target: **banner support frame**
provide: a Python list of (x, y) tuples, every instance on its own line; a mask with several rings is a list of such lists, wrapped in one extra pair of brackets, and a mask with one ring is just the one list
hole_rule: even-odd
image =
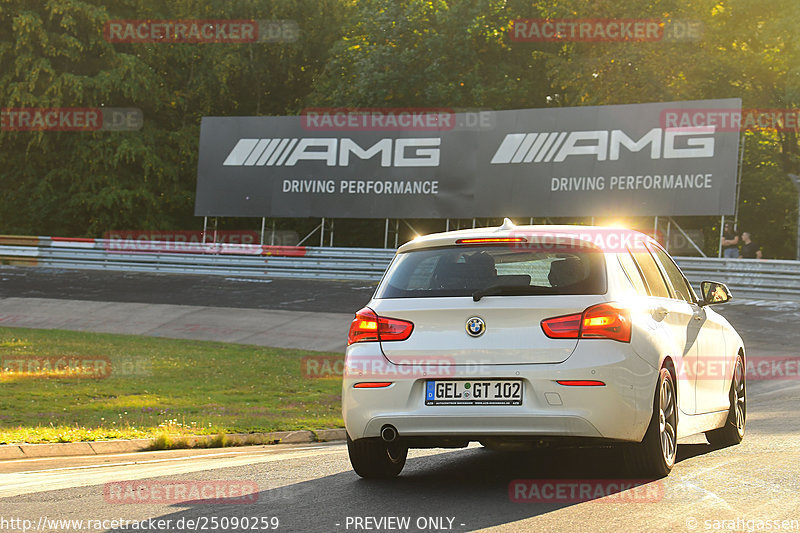
[(708, 257), (696, 243), (689, 236), (676, 221), (673, 220), (671, 216), (667, 218), (672, 221), (675, 225), (678, 230), (687, 240), (700, 254), (704, 258)]

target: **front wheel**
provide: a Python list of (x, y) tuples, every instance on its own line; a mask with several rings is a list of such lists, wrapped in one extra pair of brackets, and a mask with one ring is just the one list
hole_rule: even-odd
[(355, 472), (360, 476), (367, 479), (389, 478), (397, 476), (402, 470), (407, 459), (408, 448), (397, 443), (386, 443), (378, 438), (365, 438), (352, 441), (348, 434), (347, 439), (348, 452), (351, 464)]
[(668, 369), (662, 368), (660, 372), (654, 398), (652, 418), (642, 442), (626, 446), (624, 457), (630, 468), (638, 474), (660, 477), (668, 475), (675, 463), (677, 447), (677, 406), (674, 380)]
[(745, 432), (746, 416), (746, 391), (744, 366), (740, 355), (737, 359), (731, 386), (729, 393), (730, 405), (728, 417), (724, 426), (720, 428), (706, 432), (706, 438), (710, 444), (721, 447), (739, 444), (742, 440)]

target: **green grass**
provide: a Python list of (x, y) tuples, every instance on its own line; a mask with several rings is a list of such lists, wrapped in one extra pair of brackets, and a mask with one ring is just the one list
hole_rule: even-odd
[[(344, 427), (341, 415), (341, 377), (307, 378), (302, 375), (301, 358), (307, 356), (339, 356), (343, 355), (213, 342), (164, 339), (139, 336), (14, 328), (0, 328), (0, 443), (72, 442), (77, 441), (151, 437), (169, 441), (177, 436), (194, 434), (209, 435)], [(20, 371), (19, 361), (61, 357), (110, 362), (111, 371), (105, 377), (79, 377)]]

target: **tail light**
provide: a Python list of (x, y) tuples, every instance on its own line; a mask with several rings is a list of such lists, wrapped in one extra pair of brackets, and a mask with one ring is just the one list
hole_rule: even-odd
[(411, 334), (413, 330), (413, 323), (408, 321), (385, 317), (378, 316), (375, 312), (368, 308), (364, 308), (357, 312), (351, 324), (348, 337), (348, 345), (359, 342), (378, 341), (399, 341), (407, 339)]
[(578, 334), (580, 329), (582, 314), (576, 314), (563, 316), (546, 319), (541, 322), (542, 329), (548, 337), (555, 338), (578, 338)]
[(630, 342), (631, 338), (631, 323), (629, 310), (612, 304), (602, 304), (590, 307), (584, 311), (582, 321), (581, 338), (606, 338), (623, 342)]
[(550, 318), (541, 321), (541, 326), (545, 334), (551, 338), (563, 338), (586, 339), (599, 338), (615, 340), (621, 342), (631, 342), (631, 322), (629, 310), (614, 304), (599, 304), (590, 307), (580, 313)]

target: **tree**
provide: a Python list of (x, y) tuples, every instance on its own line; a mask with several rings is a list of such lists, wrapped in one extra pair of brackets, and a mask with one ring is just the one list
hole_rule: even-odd
[[(7, 233), (98, 236), (111, 229), (159, 229), (196, 226), (193, 208), (200, 117), (212, 115), (296, 114), (303, 105), (303, 95), (308, 93), (333, 44), (340, 36), (344, 7), (336, 0), (265, 3), (253, 1), (187, 0), (166, 3), (149, 0), (64, 0), (30, 3), (23, 0), (4, 0), (0, 5), (0, 99), (5, 107), (137, 107), (144, 113), (143, 129), (131, 132), (0, 132), (0, 189), (0, 228)], [(292, 43), (216, 44), (107, 43), (102, 34), (104, 24), (111, 19), (291, 19), (302, 28), (302, 38)]]

